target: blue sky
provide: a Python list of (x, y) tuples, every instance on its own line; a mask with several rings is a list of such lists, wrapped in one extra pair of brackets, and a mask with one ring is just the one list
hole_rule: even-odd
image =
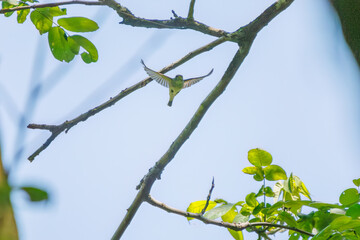
[[(67, 134), (62, 134), (31, 164), (25, 159), (48, 138), (49, 132), (19, 128), (19, 117), (25, 112), (30, 113), (26, 123), (58, 124), (75, 117), (146, 77), (139, 59), (155, 70), (161, 69), (189, 52), (206, 44), (215, 38), (190, 30), (163, 30), (135, 28), (118, 24), (121, 20), (113, 11), (104, 7), (68, 6), (68, 16), (85, 16), (98, 21), (100, 28), (97, 32), (85, 35), (98, 47), (99, 62), (87, 66), (78, 58), (69, 64), (59, 62), (53, 58), (48, 47), (46, 36), (39, 36), (29, 20), (20, 26), (14, 17), (1, 19), (0, 28), (4, 34), (0, 39), (0, 136), (6, 166), (11, 166), (14, 154), (22, 141), (25, 147), (11, 178), (13, 184), (34, 184), (48, 189), (52, 197), (48, 204), (32, 205), (26, 202), (20, 193), (13, 195), (21, 239), (27, 240), (58, 239), (110, 239), (136, 194), (135, 187), (143, 176), (168, 148), (192, 116), (198, 106), (220, 79), (236, 50), (236, 44), (226, 43), (205, 54), (201, 55), (172, 71), (168, 75), (182, 74), (185, 78), (203, 75), (214, 67), (214, 74), (199, 83), (181, 92), (175, 99), (171, 108), (167, 106), (168, 90), (155, 82), (133, 93), (113, 106), (71, 129)], [(304, 0), (295, 2), (259, 33), (248, 56), (223, 95), (215, 102), (198, 127), (163, 173), (161, 181), (156, 182), (151, 193), (153, 197), (169, 205), (185, 210), (190, 202), (206, 198), (213, 175), (215, 179), (214, 198), (224, 198), (231, 202), (243, 200), (246, 194), (259, 188), (259, 184), (240, 171), (249, 164), (246, 157), (248, 150), (258, 147), (267, 150), (273, 155), (274, 163), (283, 167), (289, 175), (292, 171), (304, 181), (314, 200), (336, 202), (341, 191), (352, 186), (352, 179), (359, 177), (360, 132), (359, 127), (359, 71), (343, 39), (339, 25), (327, 1)], [(167, 213), (144, 203), (122, 239), (232, 239), (226, 230), (194, 221), (189, 224), (184, 218)], [(205, 1), (197, 0), (194, 19), (231, 32), (251, 21), (270, 5), (273, 1)], [(122, 1), (138, 17), (165, 19), (172, 16), (171, 9), (181, 16), (187, 15), (188, 1)], [(29, 92), (36, 82), (42, 85), (34, 110), (27, 102)], [(286, 238), (285, 234), (276, 239)]]

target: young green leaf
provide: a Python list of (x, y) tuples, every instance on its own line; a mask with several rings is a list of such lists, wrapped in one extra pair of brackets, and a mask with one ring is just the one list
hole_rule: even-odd
[[(11, 4), (10, 3), (6, 1), (2, 1), (2, 7), (3, 9), (7, 9), (11, 8), (16, 7), (15, 5)], [(4, 13), (5, 18), (6, 17), (10, 17), (14, 12), (6, 12), (8, 13)]]
[(279, 216), (280, 221), (283, 221), (288, 225), (292, 227), (296, 227), (297, 224), (296, 221), (293, 216), (289, 213), (285, 211), (283, 211), (279, 213), (278, 218)]
[(66, 15), (67, 13), (66, 8), (62, 8), (61, 10), (58, 6), (54, 7), (49, 8), (49, 12), (51, 16), (56, 17), (54, 16), (59, 16)]
[(246, 204), (250, 206), (251, 207), (255, 207), (259, 204), (258, 201), (257, 202), (255, 195), (256, 197), (256, 194), (252, 192), (253, 193), (248, 194), (245, 199)]
[(251, 149), (248, 153), (248, 159), (251, 164), (258, 167), (271, 165), (270, 164), (272, 163), (272, 158), (271, 154), (264, 150), (258, 148), (254, 149)]
[[(204, 208), (207, 201), (205, 200), (202, 200), (198, 201), (190, 203), (189, 207), (187, 208), (187, 212), (196, 213), (201, 213), (201, 212)], [(217, 205), (217, 203), (213, 201), (209, 201), (209, 204), (206, 210), (207, 211), (211, 210), (213, 208)], [(194, 219), (189, 217), (186, 219), (190, 220)]]
[(50, 13), (50, 8), (41, 8), (39, 9), (35, 9), (35, 10), (31, 12), (30, 17), (31, 20), (35, 26), (39, 31), (40, 34), (43, 34), (47, 32), (51, 29), (52, 25), (53, 21), (52, 23), (53, 18), (51, 14)]
[(87, 63), (96, 62), (98, 59), (98, 52), (96, 48), (93, 43), (86, 38), (79, 35), (75, 35), (68, 37), (70, 38), (87, 51), (82, 53), (81, 56), (84, 62)]
[(33, 187), (21, 187), (21, 189), (25, 192), (26, 192), (29, 197), (30, 201), (35, 202), (45, 201), (48, 200), (48, 193), (45, 191), (41, 189)]
[(353, 182), (357, 187), (360, 187), (360, 178), (356, 179), (354, 179)]
[(58, 24), (64, 28), (70, 31), (77, 32), (89, 32), (96, 31), (99, 27), (95, 21), (94, 23), (94, 21), (84, 17), (71, 17), (67, 18), (61, 18), (57, 20)]
[(287, 179), (286, 172), (280, 166), (276, 165), (271, 165), (264, 168), (265, 178), (268, 180), (272, 181), (281, 180), (285, 180)]
[[(17, 22), (21, 24), (24, 22), (25, 22), (25, 21), (27, 17), (30, 12), (30, 9), (24, 9), (26, 10), (17, 11)], [(22, 4), (22, 6), (25, 6), (25, 4)]]
[(355, 204), (350, 207), (349, 208), (346, 212), (346, 216), (349, 216), (353, 218), (354, 219), (360, 219), (360, 204)]
[(224, 204), (218, 207), (214, 208), (213, 208), (205, 213), (204, 216), (206, 218), (211, 219), (213, 220), (223, 216), (224, 215), (232, 209), (234, 205), (232, 204)]
[(232, 236), (235, 240), (242, 240), (244, 239), (242, 231), (235, 231), (231, 229), (228, 229), (228, 230)]
[(355, 203), (359, 201), (360, 199), (359, 192), (354, 188), (350, 188), (342, 192), (339, 198), (339, 202), (343, 205), (347, 205)]
[(75, 55), (71, 49), (70, 45), (63, 29), (59, 27), (52, 27), (49, 32), (48, 39), (49, 45), (54, 57), (60, 61), (70, 62), (74, 57)]

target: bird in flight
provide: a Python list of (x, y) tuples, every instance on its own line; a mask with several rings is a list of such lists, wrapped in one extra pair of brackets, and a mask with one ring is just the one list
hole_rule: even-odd
[(175, 78), (171, 78), (163, 74), (150, 69), (145, 64), (143, 60), (140, 61), (143, 65), (146, 72), (150, 77), (151, 78), (156, 81), (163, 86), (169, 88), (169, 92), (170, 98), (168, 104), (168, 106), (172, 106), (172, 103), (174, 98), (183, 88), (187, 88), (200, 81), (204, 78), (212, 74), (213, 70), (213, 69), (206, 75), (199, 77), (187, 79), (184, 80), (182, 75), (176, 75)]

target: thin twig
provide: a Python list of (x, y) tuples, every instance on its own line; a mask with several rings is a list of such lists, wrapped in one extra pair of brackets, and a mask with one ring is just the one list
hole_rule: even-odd
[(188, 17), (187, 16), (188, 20), (193, 21), (194, 19), (194, 10), (195, 0), (191, 0), (189, 8)]
[(85, 1), (77, 0), (73, 0), (71, 1), (67, 1), (50, 3), (36, 4), (24, 6), (20, 6), (6, 9), (0, 9), (0, 14), (17, 11), (29, 9), (33, 9), (49, 7), (53, 7), (65, 5), (79, 4), (84, 5), (106, 5), (102, 2), (98, 1)]
[(286, 229), (298, 232), (304, 234), (308, 236), (313, 236), (315, 235), (311, 233), (297, 228), (285, 225), (269, 223), (270, 222), (256, 222), (232, 223), (214, 220), (206, 218), (201, 214), (197, 213), (186, 212), (169, 206), (153, 198), (152, 196), (148, 195), (145, 201), (154, 206), (164, 210), (170, 213), (172, 213), (183, 216), (188, 218), (188, 217), (197, 219), (205, 223), (206, 224), (210, 224), (231, 229), (235, 231), (241, 231), (249, 227), (262, 226), (269, 227), (273, 227), (277, 228)]
[(205, 213), (207, 208), (209, 204), (209, 200), (210, 202), (212, 192), (215, 186), (214, 182), (214, 178), (213, 176), (212, 182), (211, 189), (210, 187), (209, 193), (207, 197), (207, 200), (205, 205), (201, 212), (202, 215)]
[[(68, 121), (66, 121), (59, 125), (33, 124), (29, 124), (27, 128), (34, 129), (41, 129), (48, 130), (52, 132), (52, 134), (40, 148), (35, 151), (32, 155), (28, 157), (28, 160), (33, 161), (37, 155), (38, 155), (49, 146), (52, 141), (63, 131), (67, 132), (71, 128), (78, 124), (80, 122), (85, 121), (90, 117), (113, 105), (124, 97), (137, 90), (145, 86), (153, 80), (151, 78), (147, 78), (130, 87), (123, 90), (118, 94), (107, 101), (93, 108), (73, 119)], [(179, 60), (168, 66), (159, 71), (162, 73), (165, 73), (177, 67), (193, 58), (198, 55), (208, 51), (228, 40), (229, 39), (224, 37), (216, 40), (212, 42), (189, 53)]]

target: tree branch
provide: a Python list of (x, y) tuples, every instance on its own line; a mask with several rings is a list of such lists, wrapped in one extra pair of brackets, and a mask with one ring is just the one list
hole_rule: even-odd
[[(170, 162), (181, 147), (197, 127), (207, 111), (219, 96), (223, 93), (240, 66), (247, 55), (256, 36), (257, 32), (250, 32), (246, 30), (249, 25), (255, 23), (250, 23), (250, 24), (238, 30), (239, 32), (227, 36), (230, 40), (234, 41), (234, 37), (238, 43), (240, 48), (236, 53), (220, 81), (211, 92), (204, 100), (186, 126), (167, 151), (155, 164), (143, 178), (137, 188), (139, 191), (124, 218), (115, 232), (111, 240), (119, 240), (132, 220), (137, 210), (143, 201), (145, 201), (156, 179), (160, 179), (161, 173)], [(278, 14), (291, 4), (294, 0), (281, 0), (274, 4), (259, 16), (269, 16), (270, 18), (267, 22), (271, 21), (272, 17)], [(269, 14), (268, 9), (276, 13)], [(104, 0), (108, 2), (113, 0)], [(258, 31), (262, 30), (258, 27)], [(276, 8), (273, 7), (275, 4)]]
[(155, 164), (143, 178), (137, 188), (139, 191), (134, 201), (131, 205), (121, 223), (115, 232), (112, 238), (114, 240), (120, 239), (120, 238), (125, 231), (128, 225), (129, 225), (137, 210), (150, 192), (152, 186), (156, 179), (160, 179), (160, 175), (166, 166), (174, 157), (177, 152), (197, 127), (199, 123), (209, 108), (223, 92), (233, 77), (248, 53), (252, 42), (246, 42), (237, 52), (228, 67), (221, 80), (201, 104), (187, 125), (176, 139), (171, 145), (167, 152)]
[[(68, 121), (66, 121), (59, 125), (33, 124), (29, 124), (27, 128), (33, 129), (37, 129), (48, 130), (53, 133), (51, 135), (42, 146), (37, 149), (28, 159), (32, 162), (35, 158), (38, 155), (49, 146), (54, 139), (62, 132), (65, 131), (66, 134), (69, 130), (80, 122), (85, 121), (90, 117), (113, 105), (120, 100), (131, 93), (145, 86), (153, 80), (151, 78), (147, 78), (130, 87), (123, 90), (118, 94), (107, 101), (93, 108), (73, 119)], [(198, 55), (208, 51), (228, 40), (228, 38), (224, 37), (216, 40), (212, 42), (189, 53), (179, 60), (172, 64), (164, 68), (159, 72), (165, 73), (171, 70), (188, 61)]]
[(194, 10), (195, 0), (191, 0), (189, 8), (188, 17), (187, 16), (188, 20), (193, 21), (194, 19), (193, 14), (194, 16)]
[(65, 5), (79, 4), (84, 5), (106, 5), (102, 2), (98, 1), (85, 1), (77, 0), (74, 0), (70, 1), (56, 2), (52, 3), (36, 4), (24, 6), (20, 6), (6, 9), (0, 9), (0, 14), (17, 11), (28, 9), (33, 9), (49, 7), (53, 7)]
[(205, 213), (207, 208), (209, 204), (209, 200), (210, 202), (212, 192), (215, 186), (214, 182), (214, 178), (213, 176), (212, 183), (212, 184), (207, 197), (206, 203), (204, 207), (201, 212), (202, 215)]
[(210, 224), (231, 229), (235, 231), (241, 231), (249, 227), (261, 226), (281, 228), (282, 229), (286, 229), (298, 232), (311, 237), (315, 235), (311, 233), (294, 227), (266, 222), (257, 222), (249, 223), (251, 222), (239, 223), (232, 223), (214, 220), (206, 218), (201, 214), (195, 213), (187, 212), (168, 206), (165, 204), (155, 199), (149, 195), (148, 196), (145, 201), (152, 205), (168, 212), (176, 214), (181, 216), (194, 218), (199, 220), (205, 223), (206, 224)]
[(225, 36), (230, 33), (223, 30), (217, 29), (206, 25), (197, 21), (189, 20), (187, 18), (177, 17), (173, 18), (175, 19), (166, 20), (146, 19), (137, 17), (133, 14), (126, 8), (114, 0), (101, 0), (104, 4), (115, 10), (119, 16), (123, 18), (122, 24), (128, 25), (136, 27), (156, 28), (161, 29), (190, 29), (204, 33), (213, 36), (217, 37), (221, 37)]

